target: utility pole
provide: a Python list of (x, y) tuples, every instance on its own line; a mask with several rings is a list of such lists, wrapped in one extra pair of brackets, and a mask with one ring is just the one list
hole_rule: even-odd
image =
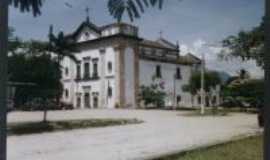
[(205, 84), (204, 86), (205, 82), (205, 56), (203, 51), (202, 53), (201, 68), (201, 87), (200, 91), (201, 101), (200, 105), (201, 111), (202, 116), (205, 112), (205, 86), (204, 88)]
[(0, 160), (6, 160), (7, 156), (6, 157), (7, 149), (7, 99), (7, 55), (8, 35), (8, 8), (9, 0), (0, 0)]
[[(206, 65), (205, 54), (204, 52), (200, 53), (202, 54), (201, 57), (202, 58), (201, 61), (201, 87), (200, 91), (201, 101), (200, 105), (201, 111), (202, 116), (205, 112), (205, 102), (206, 98), (205, 93), (205, 73)], [(202, 46), (213, 47), (217, 47), (215, 46), (219, 47), (218, 45), (214, 44), (207, 43)]]
[(173, 85), (173, 90), (174, 88), (173, 93), (173, 102), (174, 104), (173, 105), (175, 106), (173, 106), (175, 110), (177, 108), (176, 95), (176, 74), (174, 74)]

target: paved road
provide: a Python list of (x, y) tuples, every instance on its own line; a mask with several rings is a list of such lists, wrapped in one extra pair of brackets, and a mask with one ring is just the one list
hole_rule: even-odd
[[(234, 114), (224, 117), (193, 117), (183, 116), (184, 112), (168, 111), (153, 111), (131, 110), (76, 110), (78, 111), (54, 112), (49, 112), (48, 116), (50, 120), (76, 119), (91, 118), (136, 118), (144, 120), (145, 123), (135, 125), (119, 126), (103, 128), (74, 130), (70, 131), (21, 136), (12, 136), (8, 138), (8, 159), (11, 160), (131, 160), (144, 159), (166, 154), (173, 153), (201, 146), (212, 144), (219, 142), (226, 141), (239, 136), (256, 133), (258, 129), (256, 121), (256, 115)], [(9, 115), (8, 122), (37, 121), (42, 119), (42, 113), (38, 112), (34, 113), (13, 113)]]

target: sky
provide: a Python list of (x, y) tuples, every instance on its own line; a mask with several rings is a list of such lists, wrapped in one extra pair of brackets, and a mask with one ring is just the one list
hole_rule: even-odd
[[(181, 48), (181, 55), (191, 52), (199, 57), (203, 51), (206, 56), (206, 60), (207, 68), (217, 70), (228, 72), (229, 74), (234, 75), (242, 68), (246, 69), (255, 77), (260, 77), (264, 74), (254, 61), (246, 62), (242, 62), (236, 59), (231, 61), (221, 61), (216, 58), (221, 45), (218, 43), (228, 36), (236, 34), (241, 30), (249, 30), (258, 25), (261, 21), (264, 11), (264, 0), (167, 0), (162, 10), (155, 8), (148, 9), (142, 17), (131, 24), (139, 26), (139, 33), (141, 37), (153, 40), (159, 38), (161, 31), (163, 37), (174, 43), (179, 41)], [(90, 7), (90, 20), (98, 26), (116, 22), (109, 14), (107, 7), (107, 0), (45, 0), (42, 10), (42, 15), (35, 18), (30, 14), (22, 14), (16, 9), (10, 8), (10, 21), (9, 25), (15, 28), (15, 34), (25, 40), (31, 39), (46, 40), (50, 24), (54, 25), (55, 30), (62, 31), (67, 34), (73, 32), (86, 18), (85, 8)], [(65, 6), (66, 1), (73, 6), (72, 8)], [(124, 21), (130, 23), (129, 19), (125, 16)], [(211, 48), (206, 44), (212, 44)]]

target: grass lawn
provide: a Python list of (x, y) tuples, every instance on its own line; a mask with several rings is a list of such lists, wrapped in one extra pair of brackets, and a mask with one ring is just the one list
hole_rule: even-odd
[(8, 125), (8, 135), (17, 135), (30, 134), (46, 132), (60, 131), (76, 129), (88, 128), (101, 127), (114, 126), (118, 125), (137, 124), (142, 123), (142, 121), (135, 119), (89, 119), (85, 120), (79, 120), (61, 121), (57, 121), (39, 122), (19, 123), (12, 123)]
[(263, 155), (262, 151), (263, 141), (262, 136), (257, 136), (255, 137), (247, 138), (245, 139), (225, 144), (197, 150), (170, 156), (162, 158), (156, 159), (154, 160), (261, 160), (263, 159)]

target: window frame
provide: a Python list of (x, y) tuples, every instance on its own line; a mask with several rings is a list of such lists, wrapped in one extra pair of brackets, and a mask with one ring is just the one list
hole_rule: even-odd
[(162, 78), (162, 72), (161, 65), (156, 65), (156, 71), (155, 76), (158, 78)]

